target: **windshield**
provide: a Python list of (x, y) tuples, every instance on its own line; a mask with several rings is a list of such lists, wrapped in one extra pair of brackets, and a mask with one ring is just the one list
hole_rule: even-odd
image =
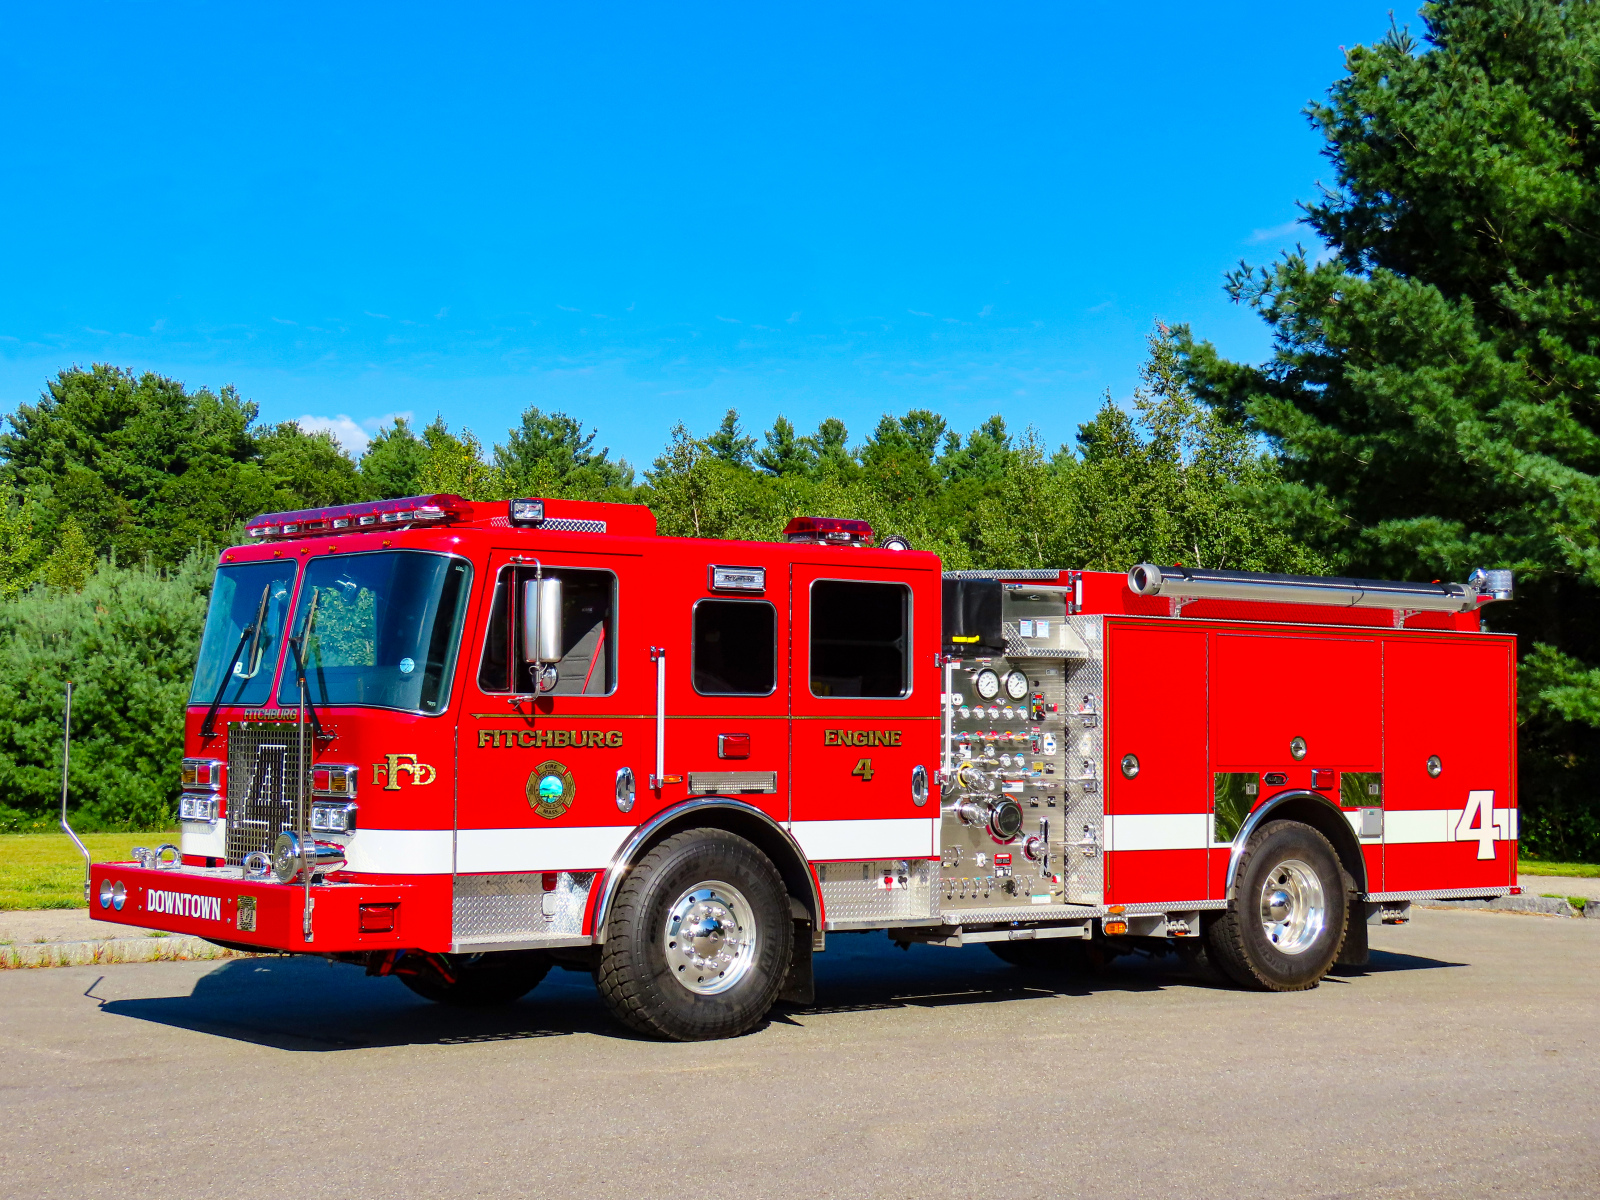
[[(291, 627), (296, 638), (304, 633), (309, 613), (311, 628), (306, 644), (307, 702), (316, 705), (363, 705), (430, 713), (444, 710), (469, 589), (470, 567), (464, 560), (434, 553), (394, 551), (317, 559), (308, 564)], [(292, 652), (286, 659), (277, 701), (284, 706), (298, 704), (299, 690)]]
[[(221, 703), (260, 706), (268, 701), (296, 569), (293, 562), (273, 561), (220, 567), (216, 575), (189, 703), (210, 705), (226, 675), (230, 678)], [(265, 594), (265, 617), (259, 637), (254, 635), (240, 645), (245, 628), (254, 626)], [(229, 658), (238, 653), (231, 665)]]

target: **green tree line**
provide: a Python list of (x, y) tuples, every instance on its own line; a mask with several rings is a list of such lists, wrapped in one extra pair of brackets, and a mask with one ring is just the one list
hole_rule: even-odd
[(1015, 436), (998, 414), (964, 435), (930, 410), (883, 417), (859, 445), (836, 417), (804, 436), (781, 416), (759, 438), (745, 433), (736, 410), (699, 436), (681, 425), (642, 474), (595, 445), (597, 434), (567, 414), (531, 408), (493, 447), (437, 418), (418, 432), (401, 419), (380, 430), (357, 460), (327, 434), (257, 422), (256, 408), (231, 389), (188, 391), (179, 381), (100, 365), (60, 372), (35, 404), (20, 406), (0, 440), (0, 479), (5, 505), (0, 544), (0, 828), (45, 828), (59, 796), (60, 708), (64, 681), (77, 685), (73, 796), (86, 828), (147, 825), (170, 818), (182, 749), (182, 716), (217, 549), (240, 539), (242, 522), (255, 513), (435, 492), (488, 501), (528, 495), (648, 503), (663, 535), (777, 540), (791, 517), (804, 514), (859, 518), (942, 554), (951, 567), (1073, 565), (1120, 570), (1142, 559), (1289, 571), (1321, 569), (1324, 560), (1292, 539), (1252, 502), (1278, 471), (1243, 426), (1196, 402), (1183, 379), (1175, 333), (1156, 329), (1139, 386), (1125, 409), (1107, 399), (1071, 445), (1048, 453), (1031, 430)]

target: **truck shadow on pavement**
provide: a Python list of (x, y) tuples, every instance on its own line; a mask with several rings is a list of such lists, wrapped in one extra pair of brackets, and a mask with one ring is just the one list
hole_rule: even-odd
[[(200, 977), (187, 995), (101, 1001), (104, 1013), (288, 1051), (321, 1052), (418, 1045), (453, 1045), (587, 1034), (624, 1040), (636, 1037), (610, 1018), (587, 974), (557, 968), (528, 996), (510, 1007), (482, 1010), (452, 1008), (420, 999), (393, 978), (368, 978), (358, 969), (309, 958), (234, 959)], [(814, 1018), (849, 1012), (991, 1004), (1081, 996), (1220, 987), (1175, 959), (1122, 958), (1101, 972), (1090, 976), (1016, 968), (1002, 962), (981, 945), (956, 949), (917, 946), (899, 951), (879, 935), (833, 935), (826, 952), (815, 959), (817, 1002), (805, 1007), (779, 1005), (768, 1023), (802, 1026)], [(1436, 969), (1464, 965), (1416, 956), (1375, 951), (1367, 968), (1344, 968), (1327, 983), (1338, 984), (1363, 974)]]

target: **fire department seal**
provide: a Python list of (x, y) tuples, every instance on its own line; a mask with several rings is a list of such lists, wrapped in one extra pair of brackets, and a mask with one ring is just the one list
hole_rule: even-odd
[(529, 804), (539, 816), (548, 819), (558, 818), (568, 811), (572, 804), (575, 794), (575, 782), (571, 773), (561, 762), (549, 760), (539, 764), (529, 775), (526, 784), (526, 794)]

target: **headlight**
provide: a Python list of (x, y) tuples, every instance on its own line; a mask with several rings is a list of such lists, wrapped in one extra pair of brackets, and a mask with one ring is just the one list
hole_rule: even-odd
[(315, 832), (349, 834), (356, 829), (356, 811), (357, 807), (354, 803), (334, 804), (317, 804), (311, 806), (311, 829)]
[(179, 811), (179, 820), (185, 822), (214, 823), (216, 819), (217, 803), (215, 796), (205, 793), (185, 793), (180, 796)]

